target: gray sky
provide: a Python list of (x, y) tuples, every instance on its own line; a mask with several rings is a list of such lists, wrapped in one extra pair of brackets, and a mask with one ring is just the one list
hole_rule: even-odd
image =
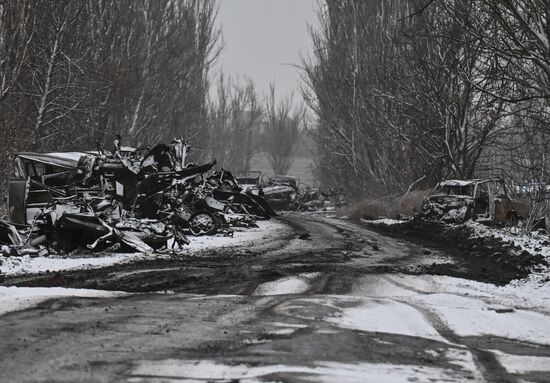
[(310, 45), (310, 41), (306, 26), (316, 22), (315, 14), (316, 0), (219, 0), (220, 6), (218, 17), (218, 22), (223, 32), (225, 44), (225, 48), (218, 62), (218, 67), (233, 75), (245, 76), (252, 79), (256, 85), (258, 93), (263, 94), (268, 91), (269, 82), (275, 82), (278, 97), (295, 91), (295, 97), (299, 97), (298, 83), (299, 79), (298, 69), (288, 64), (299, 64), (300, 53), (307, 55)]

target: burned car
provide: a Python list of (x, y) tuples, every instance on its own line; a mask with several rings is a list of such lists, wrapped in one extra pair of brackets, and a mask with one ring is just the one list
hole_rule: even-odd
[(263, 186), (265, 182), (265, 175), (260, 171), (239, 171), (235, 177), (235, 178), (239, 185), (243, 190), (245, 192), (251, 193), (251, 194), (263, 196), (264, 194), (263, 190)]
[(488, 179), (456, 180), (447, 180), (441, 181), (423, 203), (420, 214), (421, 218), (431, 220), (441, 220), (447, 222), (457, 222), (471, 219), (475, 221), (487, 223), (508, 223), (515, 224), (518, 219), (527, 217), (528, 211), (527, 205), (519, 201), (513, 199), (508, 195), (504, 181), (498, 177)]
[(267, 183), (263, 189), (264, 195), (268, 203), (276, 209), (285, 210), (293, 210), (297, 208), (297, 198), (299, 194), (299, 189), (298, 180), (292, 177), (286, 176), (275, 176), (268, 179)]

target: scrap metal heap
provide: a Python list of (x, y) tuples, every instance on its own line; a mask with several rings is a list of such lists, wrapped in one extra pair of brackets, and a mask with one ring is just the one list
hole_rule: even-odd
[(189, 242), (187, 235), (209, 235), (220, 233), (231, 236), (233, 226), (252, 227), (256, 219), (268, 219), (276, 214), (262, 197), (243, 191), (231, 173), (225, 170), (213, 171), (215, 161), (200, 165), (185, 163), (190, 147), (182, 138), (176, 139), (169, 145), (162, 144), (136, 149), (120, 146), (120, 137), (116, 138), (113, 151), (108, 151), (98, 145), (97, 151), (85, 152), (34, 153), (18, 153), (15, 160), (16, 178), (9, 183), (8, 196), (8, 221), (0, 221), (0, 240), (3, 255), (45, 255), (52, 252), (70, 252), (83, 248), (95, 251), (129, 248), (142, 252), (152, 252), (159, 249), (180, 248)]
[(262, 196), (275, 209), (282, 210), (307, 212), (324, 211), (329, 211), (345, 205), (344, 190), (337, 188), (332, 188), (323, 192), (302, 182), (297, 178), (284, 175), (276, 175), (268, 178), (263, 172), (255, 170), (250, 171), (241, 171), (237, 173), (236, 179), (241, 186), (247, 193)]
[(301, 183), (298, 179), (287, 176), (275, 176), (268, 179), (265, 185), (262, 189), (263, 195), (271, 206), (285, 210), (311, 212), (315, 211), (332, 210), (345, 205), (342, 189), (335, 188), (322, 192), (305, 184)]

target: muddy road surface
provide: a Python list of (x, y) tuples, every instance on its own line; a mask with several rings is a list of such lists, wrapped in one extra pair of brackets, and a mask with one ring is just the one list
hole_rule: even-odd
[[(0, 382), (364, 382), (550, 382), (550, 300), (510, 288), (468, 280), (468, 269), (476, 266), (461, 263), (442, 252), (411, 242), (382, 236), (359, 224), (316, 215), (285, 214), (278, 220), (288, 227), (283, 233), (245, 248), (231, 248), (98, 269), (11, 277), (3, 281), (4, 286), (39, 287), (63, 287), (127, 292), (100, 298), (67, 297), (47, 300), (25, 310), (0, 315)], [(461, 272), (465, 278), (431, 274), (434, 265), (454, 276)]]

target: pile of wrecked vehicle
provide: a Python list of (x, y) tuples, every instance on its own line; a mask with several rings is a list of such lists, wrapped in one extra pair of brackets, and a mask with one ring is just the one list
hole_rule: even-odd
[(152, 252), (159, 249), (180, 248), (189, 242), (188, 235), (211, 235), (217, 233), (232, 235), (234, 226), (251, 227), (256, 219), (268, 219), (276, 214), (261, 196), (245, 192), (230, 172), (225, 170), (212, 171), (215, 161), (200, 165), (185, 163), (190, 147), (181, 137), (169, 145), (161, 144), (137, 149), (120, 146), (120, 140), (115, 141), (115, 150), (108, 151), (101, 147), (89, 152), (18, 153), (15, 160), (16, 178), (9, 183), (7, 200), (9, 220), (0, 222), (0, 240), (3, 255), (44, 255), (54, 252), (70, 252), (83, 248), (95, 251), (123, 249), (145, 252)]
[(323, 192), (302, 182), (297, 178), (284, 175), (278, 175), (270, 177), (266, 177), (261, 171), (245, 171), (237, 173), (236, 178), (240, 185), (246, 190), (256, 195), (262, 196), (274, 209), (279, 210), (310, 212), (322, 210), (328, 210), (343, 206), (345, 204), (342, 191), (335, 189)]

